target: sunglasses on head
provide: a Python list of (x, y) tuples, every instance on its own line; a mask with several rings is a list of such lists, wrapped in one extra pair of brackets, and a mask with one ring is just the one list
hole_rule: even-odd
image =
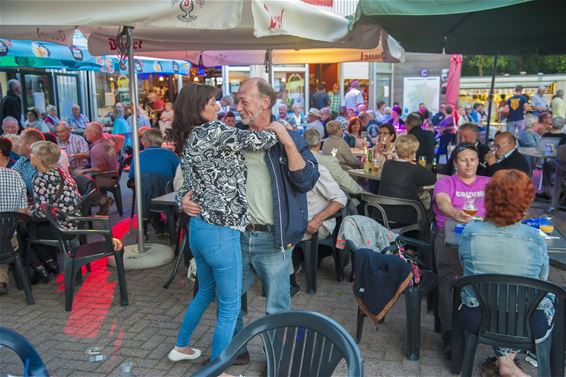
[(475, 145), (470, 143), (464, 143), (457, 146), (454, 151), (455, 155), (456, 155), (466, 150), (472, 150), (478, 153), (478, 151)]

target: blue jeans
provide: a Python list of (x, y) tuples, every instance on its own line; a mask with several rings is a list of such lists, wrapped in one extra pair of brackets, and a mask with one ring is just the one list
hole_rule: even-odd
[[(290, 310), (291, 299), (290, 294), (290, 279), (289, 277), (292, 266), (291, 253), (292, 249), (288, 249), (282, 252), (281, 248), (276, 246), (273, 232), (245, 232), (241, 234), (242, 270), (243, 275), (242, 288), (242, 294), (246, 292), (253, 284), (258, 277), (261, 280), (264, 292), (266, 296), (266, 314), (270, 314), (278, 312)], [(240, 312), (238, 318), (235, 333), (239, 332), (243, 327), (243, 317), (244, 313)]]
[(232, 339), (236, 322), (241, 304), (242, 261), (240, 247), (240, 232), (226, 227), (210, 224), (199, 217), (192, 217), (190, 221), (190, 243), (192, 252), (196, 262), (199, 287), (198, 293), (191, 303), (184, 316), (175, 346), (184, 347), (190, 345), (190, 337), (208, 306), (217, 297), (218, 301), (217, 318), (217, 324), (213, 335), (211, 360), (215, 358), (225, 349)]

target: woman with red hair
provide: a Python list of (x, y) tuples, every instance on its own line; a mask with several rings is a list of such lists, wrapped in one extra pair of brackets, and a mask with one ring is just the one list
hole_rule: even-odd
[(362, 139), (362, 127), (360, 118), (353, 116), (349, 121), (347, 128), (347, 133), (345, 136), (345, 140), (351, 148), (354, 148), (361, 144), (361, 141), (357, 141)]
[[(549, 258), (546, 245), (538, 230), (521, 223), (535, 196), (535, 189), (530, 179), (524, 172), (513, 169), (499, 171), (494, 174), (486, 188), (484, 201), (486, 213), (484, 222), (473, 222), (467, 225), (464, 231), (459, 253), (465, 276), (487, 273), (512, 275), (547, 280), (549, 272)], [(546, 296), (538, 306), (533, 317), (533, 331), (538, 344), (549, 341), (552, 328), (552, 319), (554, 315), (553, 297)], [(481, 319), (481, 313), (478, 300), (471, 288), (465, 286), (461, 295), (463, 304), (460, 309), (460, 321), (467, 331), (477, 334)], [(499, 375), (504, 376), (527, 376), (513, 363), (517, 352), (511, 349), (495, 347), (499, 365)], [(548, 358), (539, 354), (539, 363)]]

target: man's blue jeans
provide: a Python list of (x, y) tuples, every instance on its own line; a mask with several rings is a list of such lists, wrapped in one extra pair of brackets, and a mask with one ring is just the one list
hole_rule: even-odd
[[(243, 281), (242, 282), (242, 294), (246, 292), (253, 284), (258, 277), (261, 280), (264, 292), (266, 296), (266, 314), (270, 314), (278, 312), (290, 310), (291, 299), (290, 294), (290, 287), (291, 253), (292, 249), (288, 249), (283, 252), (280, 248), (276, 246), (273, 232), (257, 232), (243, 232), (240, 238), (241, 242), (242, 264)], [(236, 333), (240, 331), (243, 327), (243, 317), (244, 313), (240, 312), (236, 326)]]
[(199, 217), (192, 217), (190, 221), (190, 243), (192, 252), (196, 262), (199, 290), (186, 312), (179, 331), (176, 346), (185, 347), (190, 344), (190, 337), (208, 306), (216, 296), (218, 300), (217, 323), (213, 337), (211, 359), (215, 358), (225, 349), (232, 339), (236, 322), (241, 304), (242, 261), (240, 247), (240, 232), (226, 227), (210, 224)]

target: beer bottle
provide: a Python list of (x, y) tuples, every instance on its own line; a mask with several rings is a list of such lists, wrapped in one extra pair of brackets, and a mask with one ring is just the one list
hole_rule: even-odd
[(438, 170), (437, 162), (437, 158), (433, 158), (433, 160), (431, 170), (434, 174), (437, 174)]
[(364, 173), (369, 174), (371, 173), (372, 167), (372, 153), (370, 149), (367, 153), (367, 155), (364, 162)]

